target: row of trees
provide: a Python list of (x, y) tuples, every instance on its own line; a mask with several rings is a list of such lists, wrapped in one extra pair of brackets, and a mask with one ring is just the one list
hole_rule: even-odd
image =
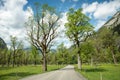
[[(11, 39), (11, 45), (9, 50), (7, 47), (8, 46), (0, 48), (0, 63), (2, 66), (3, 68), (6, 64), (8, 67), (12, 65), (13, 67), (18, 66), (26, 65), (31, 64), (35, 64), (35, 65), (39, 63), (40, 63), (40, 56), (36, 50), (35, 51), (34, 47), (31, 47), (31, 49), (24, 49), (24, 46), (22, 41), (18, 41), (17, 38), (17, 37), (10, 36), (12, 37), (10, 37)], [(1, 41), (0, 43), (3, 44)], [(5, 43), (4, 44), (5, 46)]]
[[(114, 63), (115, 65), (120, 62), (119, 57), (120, 59), (120, 42), (119, 44), (120, 37), (117, 33), (113, 34), (113, 31), (104, 27), (105, 28), (103, 28), (89, 38), (86, 42), (81, 44), (81, 48), (80, 48), (82, 52), (81, 54), (85, 56), (83, 56), (84, 58), (82, 59), (87, 60), (91, 63), (91, 66), (94, 62), (95, 64), (98, 63)], [(86, 60), (85, 62), (87, 62)]]
[[(42, 64), (42, 56), (40, 52), (38, 51), (40, 50), (35, 50), (37, 49), (33, 46), (30, 46), (32, 47), (28, 49), (24, 49), (24, 47), (22, 41), (18, 41), (17, 37), (15, 37), (11, 36), (11, 45), (9, 50), (6, 45), (4, 48), (1, 44), (0, 46), (2, 46), (0, 53), (0, 64), (3, 68), (5, 66), (9, 67), (13, 66), (11, 67), (19, 66), (17, 67), (24, 65), (31, 65), (29, 64), (35, 65)], [(69, 49), (66, 48), (63, 43), (59, 45), (56, 50), (51, 50), (47, 56), (46, 56), (48, 64), (54, 64), (58, 65), (65, 64), (73, 64), (77, 63), (76, 59), (76, 55), (72, 53), (75, 53), (71, 51), (75, 50), (73, 48)], [(2, 42), (1, 43), (2, 45)]]
[[(111, 41), (108, 43), (108, 38), (106, 41), (107, 36), (109, 36), (105, 34), (108, 33), (106, 29), (106, 33), (103, 35), (99, 33), (99, 36), (97, 33), (92, 36), (86, 40), (86, 42), (81, 43), (81, 46), (77, 49), (74, 45), (67, 49), (63, 43), (58, 46), (56, 50), (51, 50), (47, 56), (46, 56), (48, 64), (54, 64), (58, 65), (65, 64), (76, 64), (77, 62), (77, 57), (76, 52), (77, 54), (78, 49), (81, 50), (80, 56), (81, 56), (82, 63), (87, 63), (93, 65), (93, 64), (106, 63), (112, 63), (117, 64), (117, 62), (120, 62), (119, 58), (120, 58), (119, 50), (120, 51), (118, 40), (119, 40), (119, 35), (118, 37), (115, 33), (115, 36), (110, 36), (109, 40)], [(31, 46), (31, 49), (23, 49), (23, 44), (16, 39), (18, 38), (12, 37), (11, 38), (11, 48), (7, 50), (5, 50), (1, 49), (1, 53), (0, 56), (1, 58), (0, 63), (2, 66), (2, 67), (6, 65), (9, 66), (19, 66), (32, 64), (36, 65), (38, 64), (42, 64), (42, 56), (34, 46)], [(110, 49), (110, 47), (104, 47), (109, 43), (110, 45), (108, 46), (112, 46), (113, 44), (110, 44), (110, 42), (113, 43), (114, 42), (114, 45), (114, 49)], [(114, 54), (111, 52), (115, 51)], [(116, 41), (112, 41), (114, 40)], [(13, 48), (15, 49), (12, 49)]]
[(52, 51), (49, 55), (48, 62), (48, 64), (55, 64), (59, 65), (64, 64), (76, 64), (77, 63), (77, 59), (76, 56), (75, 51), (72, 47), (69, 49), (67, 49), (63, 43), (58, 46), (56, 51)]

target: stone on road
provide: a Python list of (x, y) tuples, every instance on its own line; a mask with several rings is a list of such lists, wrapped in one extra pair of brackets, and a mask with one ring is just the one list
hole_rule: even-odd
[(49, 72), (41, 74), (35, 75), (21, 79), (22, 80), (86, 80), (83, 76), (76, 72), (75, 73), (74, 66), (70, 65), (66, 66), (66, 67), (59, 70)]

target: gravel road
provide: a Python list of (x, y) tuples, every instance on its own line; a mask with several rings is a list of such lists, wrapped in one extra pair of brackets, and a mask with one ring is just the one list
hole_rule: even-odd
[(74, 66), (70, 65), (66, 66), (66, 67), (59, 70), (49, 72), (41, 74), (35, 75), (21, 79), (19, 80), (86, 80), (83, 76), (76, 72), (75, 73)]

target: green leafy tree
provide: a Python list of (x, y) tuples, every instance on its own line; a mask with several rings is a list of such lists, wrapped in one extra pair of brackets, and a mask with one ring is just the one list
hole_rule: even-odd
[(13, 67), (14, 67), (16, 63), (19, 67), (20, 62), (19, 64), (20, 61), (19, 61), (21, 57), (20, 57), (22, 54), (23, 48), (23, 44), (21, 40), (21, 42), (17, 41), (17, 37), (10, 36), (11, 40), (11, 51), (10, 56), (12, 52), (12, 63)]
[(67, 54), (67, 50), (63, 43), (59, 45), (57, 49), (57, 56), (58, 64), (65, 64), (67, 60), (66, 60), (68, 55)]
[(57, 50), (57, 54), (56, 55), (58, 64), (75, 64), (75, 55), (73, 53), (72, 55), (73, 51), (74, 50), (71, 51), (68, 47), (67, 49), (63, 43), (62, 43), (58, 46)]
[(66, 34), (71, 41), (73, 41), (74, 45), (76, 45), (76, 48), (78, 48), (77, 54), (78, 56), (78, 69), (82, 69), (82, 64), (80, 56), (80, 49), (79, 48), (81, 43), (85, 41), (86, 41), (86, 40), (92, 32), (93, 30), (93, 28), (89, 22), (90, 19), (85, 15), (82, 13), (82, 9), (74, 10), (72, 7), (67, 14), (68, 19), (67, 17), (68, 23), (65, 24), (66, 28)]
[[(119, 42), (118, 42), (120, 38), (118, 34), (119, 33), (115, 33), (113, 34), (112, 30), (105, 28), (104, 27), (104, 32), (103, 30), (101, 34), (100, 32), (101, 40), (102, 38), (102, 43), (103, 47), (109, 51), (110, 54), (111, 52), (110, 56), (111, 54), (113, 61), (114, 64), (117, 64), (117, 60), (116, 56), (117, 58), (116, 54), (118, 53), (119, 49)], [(104, 34), (103, 35), (103, 33), (104, 33)]]
[(90, 40), (88, 41), (87, 41), (83, 43), (82, 42), (80, 49), (81, 47), (81, 53), (82, 51), (81, 55), (82, 54), (81, 58), (82, 56), (82, 62), (83, 60), (86, 64), (86, 62), (91, 63), (91, 67), (93, 65), (93, 61), (95, 54), (95, 48), (92, 42)]
[(33, 58), (34, 64), (35, 66), (37, 63), (37, 59), (39, 55), (37, 54), (39, 54), (37, 49), (36, 51), (36, 49), (33, 45), (32, 48), (32, 53), (34, 60)]

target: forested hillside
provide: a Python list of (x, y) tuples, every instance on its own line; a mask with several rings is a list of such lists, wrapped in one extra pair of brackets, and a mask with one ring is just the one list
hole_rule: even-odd
[(0, 63), (3, 67), (6, 63), (6, 54), (7, 56), (6, 52), (7, 54), (7, 48), (8, 50), (7, 45), (3, 39), (1, 37), (0, 39)]
[(120, 62), (119, 57), (120, 59), (120, 32), (119, 34), (120, 30), (120, 13), (119, 11), (108, 21), (96, 32), (91, 36), (87, 42), (89, 43), (87, 44), (92, 44), (90, 45), (94, 47), (95, 48), (91, 51), (95, 51), (92, 56), (96, 58), (92, 59), (95, 61), (102, 62), (112, 63), (117, 64), (117, 62)]

